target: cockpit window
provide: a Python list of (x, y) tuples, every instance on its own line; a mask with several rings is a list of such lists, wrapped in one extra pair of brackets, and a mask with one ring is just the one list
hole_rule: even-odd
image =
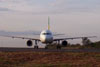
[(51, 33), (43, 33), (43, 35), (51, 35)]

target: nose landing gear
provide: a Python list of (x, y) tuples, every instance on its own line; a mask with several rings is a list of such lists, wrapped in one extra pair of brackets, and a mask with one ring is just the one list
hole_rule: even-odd
[(46, 44), (45, 49), (48, 49), (48, 45), (50, 44)]

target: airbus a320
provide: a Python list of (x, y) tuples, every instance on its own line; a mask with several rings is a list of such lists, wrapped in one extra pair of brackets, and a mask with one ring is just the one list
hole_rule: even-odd
[[(33, 42), (32, 41), (35, 41), (34, 49), (38, 49), (40, 47), (38, 46), (38, 42), (40, 42), (46, 44), (45, 48), (47, 48), (47, 45), (49, 45), (52, 44), (53, 42), (56, 42), (57, 43), (57, 49), (61, 49), (61, 45), (66, 47), (68, 45), (68, 41), (67, 40), (69, 40), (69, 39), (84, 39), (84, 38), (91, 38), (96, 36), (89, 36), (89, 37), (72, 37), (72, 38), (68, 38), (66, 37), (66, 38), (57, 38), (55, 40), (54, 35), (52, 33), (50, 29), (50, 19), (48, 18), (48, 29), (47, 30), (44, 30), (40, 33), (40, 38), (27, 38), (27, 37), (17, 37), (17, 36), (5, 36), (5, 37), (12, 37), (12, 38), (21, 38), (21, 39), (28, 39), (28, 41), (27, 41), (27, 46), (29, 46), (29, 47), (33, 45)], [(61, 45), (60, 44), (61, 44)]]

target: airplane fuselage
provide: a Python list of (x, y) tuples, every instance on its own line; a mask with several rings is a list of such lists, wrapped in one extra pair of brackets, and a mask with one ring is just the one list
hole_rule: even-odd
[(40, 41), (43, 43), (52, 43), (53, 41), (53, 36), (51, 31), (49, 30), (45, 30), (41, 32), (40, 37)]

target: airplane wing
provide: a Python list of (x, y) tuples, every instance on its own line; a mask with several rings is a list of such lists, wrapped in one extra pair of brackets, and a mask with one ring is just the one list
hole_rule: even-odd
[[(28, 38), (28, 37), (7, 36), (7, 35), (2, 35), (3, 37), (20, 38), (21, 39), (37, 40), (37, 41), (40, 41), (40, 39), (37, 39), (37, 38)], [(0, 35), (1, 36), (1, 35)]]
[(66, 34), (53, 34), (53, 36), (59, 36), (64, 35)]
[(54, 39), (54, 41), (65, 40), (69, 40), (78, 39), (89, 38), (93, 38), (97, 36), (89, 36), (87, 37), (78, 37), (66, 38), (58, 38)]
[[(55, 38), (55, 39), (53, 39), (53, 41), (59, 41), (59, 40), (73, 40), (73, 39), (93, 38), (97, 36), (88, 36), (88, 37)], [(7, 35), (2, 35), (3, 37), (20, 38), (21, 39), (37, 40), (37, 41), (40, 41), (40, 39), (37, 39), (37, 38), (28, 38), (28, 37), (7, 36)], [(0, 35), (1, 36), (1, 35)]]

